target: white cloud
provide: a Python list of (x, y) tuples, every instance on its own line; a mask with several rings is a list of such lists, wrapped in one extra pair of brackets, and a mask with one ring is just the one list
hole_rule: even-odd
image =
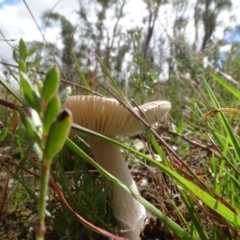
[[(0, 30), (4, 35), (6, 39), (15, 39), (14, 45), (15, 43), (16, 45), (21, 37), (26, 41), (30, 41), (35, 40), (40, 41), (42, 40), (42, 36), (32, 18), (25, 5), (23, 1), (18, 1), (12, 2), (0, 0), (1, 5), (0, 11), (1, 21)], [(54, 0), (43, 0), (41, 1), (26, 1), (39, 26), (43, 25), (42, 24), (41, 17), (44, 11), (50, 11), (58, 1)], [(61, 0), (54, 9), (54, 11), (59, 12), (63, 15), (67, 17), (70, 22), (75, 23), (77, 18), (77, 13), (76, 15), (74, 9), (78, 9), (78, 0)], [(48, 42), (51, 42), (61, 46), (61, 42), (59, 36), (60, 31), (60, 27), (57, 25), (48, 29), (45, 36)], [(12, 50), (9, 46), (5, 41), (0, 41), (0, 58), (4, 59), (5, 61), (12, 62)]]

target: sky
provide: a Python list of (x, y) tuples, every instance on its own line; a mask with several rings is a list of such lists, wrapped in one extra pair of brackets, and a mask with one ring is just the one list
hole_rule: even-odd
[[(16, 41), (10, 41), (11, 44), (17, 44), (20, 38), (22, 38), (26, 41), (31, 41), (33, 40), (42, 41), (42, 37), (27, 8), (23, 0), (0, 0), (0, 33), (2, 33), (6, 39)], [(54, 12), (57, 12), (65, 16), (75, 26), (78, 18), (76, 12), (79, 8), (79, 0), (63, 0), (59, 1), (55, 0), (43, 0), (39, 1), (29, 0), (25, 0), (41, 29), (44, 29), (44, 25), (42, 25), (41, 17), (43, 12), (54, 8)], [(142, 26), (142, 17), (146, 11), (145, 4), (140, 0), (127, 0), (127, 5), (125, 8), (126, 18), (121, 20), (120, 24), (127, 29), (134, 25)], [(235, 17), (238, 23), (240, 23), (240, 0), (233, 0), (233, 10), (231, 14), (226, 11), (222, 13), (220, 21), (221, 23), (217, 29), (217, 35), (221, 38), (223, 37), (224, 33), (223, 29), (227, 26), (231, 25), (230, 17)], [(159, 13), (160, 18), (158, 22), (158, 28), (162, 28), (163, 26), (169, 29), (169, 27), (174, 20), (174, 15), (171, 10), (171, 5), (169, 4), (163, 9), (162, 7), (160, 14)], [(47, 41), (55, 44), (61, 48), (62, 46), (60, 36), (60, 24), (56, 24), (47, 29), (45, 37)], [(5, 61), (13, 64), (12, 51), (9, 45), (4, 41), (2, 36), (0, 36), (0, 61)], [(194, 36), (193, 31), (193, 26), (194, 22), (190, 20), (185, 30), (190, 42)], [(189, 7), (194, 4), (196, 0), (189, 0)], [(186, 14), (191, 15), (192, 11), (186, 11)]]
[[(22, 38), (26, 41), (36, 40), (41, 41), (42, 37), (38, 29), (26, 7), (22, 0), (0, 0), (0, 30), (4, 35), (6, 39), (14, 39), (15, 41), (10, 43), (17, 44), (20, 38)], [(51, 10), (57, 2), (56, 0), (43, 0), (39, 1), (27, 0), (26, 1), (40, 27), (42, 23), (41, 16), (44, 11)], [(60, 12), (64, 15), (73, 23), (77, 20), (77, 16), (74, 9), (77, 9), (78, 5), (77, 0), (63, 0), (55, 7), (55, 11)], [(46, 39), (50, 42), (60, 45), (59, 35), (60, 31), (60, 27), (57, 25), (52, 27), (50, 31), (46, 31)], [(4, 41), (0, 41), (0, 57), (2, 60), (11, 61), (12, 63), (11, 51), (10, 47)], [(1, 35), (0, 39), (2, 39)]]
[[(20, 38), (23, 38), (25, 42), (35, 40), (42, 41), (42, 36), (35, 24), (23, 1), (24, 0), (0, 0), (0, 30), (4, 35), (6, 39), (15, 41), (9, 43), (15, 43), (17, 44)], [(54, 12), (58, 12), (67, 18), (72, 24), (76, 25), (77, 20), (77, 16), (76, 12), (79, 8), (78, 0), (63, 0), (59, 1), (55, 0), (42, 0), (40, 1), (26, 0), (27, 4), (29, 7), (36, 20), (42, 29), (44, 29), (41, 19), (42, 14), (44, 11), (48, 11), (54, 8)], [(54, 43), (61, 47), (60, 32), (60, 25), (56, 24), (49, 29), (47, 29), (45, 37), (49, 42)], [(2, 36), (0, 36), (0, 59), (3, 60), (12, 62), (11, 52), (10, 48), (6, 42), (2, 41)], [(137, 7), (140, 11), (137, 11), (134, 15), (135, 21), (141, 21), (141, 10), (140, 8), (143, 8), (144, 4), (139, 3)], [(135, 1), (129, 2), (127, 12), (129, 12), (129, 9), (135, 9), (136, 11), (136, 6), (134, 4)]]

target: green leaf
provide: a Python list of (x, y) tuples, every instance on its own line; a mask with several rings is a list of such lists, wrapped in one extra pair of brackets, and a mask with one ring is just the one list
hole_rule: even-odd
[(18, 69), (23, 72), (27, 71), (26, 70), (26, 66), (25, 61), (24, 61), (21, 59), (18, 64)]
[(33, 85), (28, 78), (26, 74), (20, 72), (20, 83), (22, 88), (23, 94), (26, 99), (31, 107), (34, 108), (39, 114), (41, 111), (41, 104), (40, 97), (36, 94), (37, 90), (35, 89)]
[(27, 52), (27, 47), (24, 41), (22, 40), (24, 39), (20, 39), (19, 44), (19, 52), (21, 57), (25, 60), (25, 59), (27, 56), (28, 50)]
[(61, 107), (61, 105), (59, 97), (56, 94), (50, 101), (48, 104), (44, 114), (44, 118), (43, 125), (44, 123), (44, 128), (43, 132), (44, 136), (47, 135), (48, 132), (59, 111)]
[(60, 99), (62, 104), (65, 103), (72, 91), (71, 87), (69, 86), (65, 88), (60, 94)]
[(182, 134), (184, 129), (184, 124), (183, 120), (181, 120), (177, 127), (177, 132), (178, 134)]
[(42, 97), (43, 101), (48, 102), (49, 102), (51, 98), (55, 95), (58, 89), (59, 83), (59, 79), (60, 75), (57, 67), (55, 66), (54, 66), (50, 68), (47, 73), (43, 84), (42, 93)]
[(5, 138), (8, 132), (7, 128), (5, 128), (1, 130), (0, 133), (0, 141), (3, 141)]
[(0, 83), (2, 83), (5, 88), (18, 100), (21, 104), (25, 106), (29, 106), (29, 105), (25, 98), (12, 86), (6, 81), (0, 78)]
[(50, 164), (54, 156), (60, 151), (64, 144), (70, 131), (72, 119), (72, 116), (70, 111), (66, 109), (63, 109), (59, 114), (56, 120), (52, 125), (50, 129), (45, 148), (44, 155), (44, 164)]
[(27, 62), (27, 65), (28, 69), (34, 68), (35, 67), (39, 65), (42, 59), (42, 57), (41, 57), (37, 59), (33, 62)]
[(28, 50), (27, 57), (31, 57), (37, 50), (37, 48), (35, 47), (30, 50)]
[(42, 124), (38, 114), (34, 109), (28, 109), (28, 113), (27, 114), (25, 110), (19, 109), (20, 117), (23, 124), (27, 132), (34, 141), (41, 145), (42, 129)]

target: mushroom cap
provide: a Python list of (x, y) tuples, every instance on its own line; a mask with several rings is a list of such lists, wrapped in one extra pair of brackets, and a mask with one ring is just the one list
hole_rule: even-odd
[[(143, 131), (140, 123), (138, 119), (120, 103), (115, 99), (96, 96), (91, 96), (77, 95), (75, 96), (70, 96), (64, 106), (70, 110), (71, 110), (73, 117), (73, 122), (83, 127), (87, 128), (91, 130), (107, 136), (126, 135), (132, 135), (140, 133)], [(134, 107), (133, 109), (140, 117), (143, 114), (151, 125), (155, 123), (160, 120), (167, 114), (171, 107), (171, 103), (166, 101), (153, 101), (140, 106), (138, 108)]]

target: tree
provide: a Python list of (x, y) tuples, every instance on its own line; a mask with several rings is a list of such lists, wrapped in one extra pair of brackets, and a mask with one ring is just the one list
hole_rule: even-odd
[[(142, 103), (145, 97), (150, 97), (155, 98), (163, 94), (162, 90), (163, 81), (166, 81), (165, 86), (177, 85), (181, 90), (186, 84), (186, 77), (199, 84), (198, 76), (209, 70), (206, 66), (205, 60), (210, 61), (213, 68), (218, 66), (219, 58), (221, 57), (220, 50), (222, 39), (216, 34), (221, 25), (221, 12), (231, 10), (232, 5), (232, 1), (228, 0), (192, 0), (194, 1), (182, 0), (167, 1), (160, 0), (144, 1), (144, 7), (142, 11), (142, 22), (138, 22), (134, 25), (124, 26), (123, 23), (129, 16), (126, 11), (128, 4), (125, 0), (117, 1), (113, 0), (103, 1), (98, 0), (87, 2), (85, 0), (79, 2), (79, 9), (77, 12), (79, 19), (75, 27), (65, 18), (59, 14), (55, 13), (51, 13), (45, 14), (45, 19), (48, 18), (52, 21), (60, 21), (62, 29), (61, 34), (64, 48), (61, 51), (61, 60), (63, 68), (70, 80), (79, 82), (79, 77), (76, 70), (76, 62), (74, 61), (71, 53), (73, 48), (82, 71), (87, 78), (94, 79), (103, 83), (106, 81), (106, 76), (94, 53), (100, 58), (105, 66), (122, 87), (131, 88), (132, 92), (126, 91), (129, 98), (135, 98)], [(195, 94), (191, 90), (188, 94)], [(178, 88), (180, 99), (181, 92)], [(179, 103), (179, 98), (175, 100)], [(170, 92), (166, 95), (171, 95)]]

